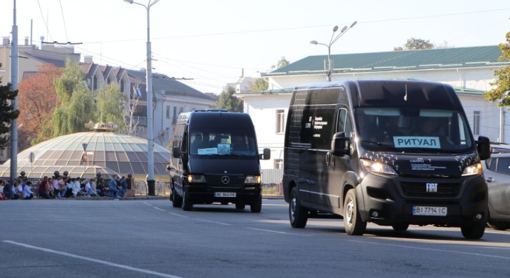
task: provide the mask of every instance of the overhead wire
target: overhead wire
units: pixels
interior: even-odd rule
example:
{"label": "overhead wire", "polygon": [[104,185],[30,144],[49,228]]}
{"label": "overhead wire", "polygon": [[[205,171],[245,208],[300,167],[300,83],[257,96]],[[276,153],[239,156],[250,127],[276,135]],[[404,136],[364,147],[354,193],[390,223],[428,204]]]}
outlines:
{"label": "overhead wire", "polygon": [[37,1],[39,8],[41,14],[42,20],[46,28],[46,31],[50,40],[52,40],[52,37],[50,32],[49,29],[48,25],[44,17],[44,14],[41,7],[39,0],[37,0]]}
{"label": "overhead wire", "polygon": [[67,42],[69,42],[67,31],[66,23],[64,15],[64,13],[61,0],[59,0],[60,8],[62,16],[63,23],[66,39]]}

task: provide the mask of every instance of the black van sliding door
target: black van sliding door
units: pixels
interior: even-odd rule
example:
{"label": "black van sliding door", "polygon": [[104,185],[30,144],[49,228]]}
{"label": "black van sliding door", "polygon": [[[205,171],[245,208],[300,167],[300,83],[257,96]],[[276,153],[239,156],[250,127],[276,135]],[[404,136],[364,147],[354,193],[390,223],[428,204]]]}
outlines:
{"label": "black van sliding door", "polygon": [[329,193],[327,189],[328,181],[328,167],[327,163],[328,153],[331,147],[331,141],[335,127],[335,105],[316,105],[312,106],[308,106],[304,114],[307,116],[303,118],[308,121],[304,123],[307,130],[311,145],[308,154],[308,162],[306,164],[310,189],[310,201],[315,204],[326,205],[325,200],[329,200]]}

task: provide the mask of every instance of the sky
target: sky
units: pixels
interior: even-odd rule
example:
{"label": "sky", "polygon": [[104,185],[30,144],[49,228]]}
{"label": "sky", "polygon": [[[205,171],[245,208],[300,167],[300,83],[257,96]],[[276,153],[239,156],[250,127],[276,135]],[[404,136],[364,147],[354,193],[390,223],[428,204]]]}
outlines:
{"label": "sky", "polygon": [[[240,76],[254,76],[269,71],[283,57],[292,63],[309,56],[327,55],[327,47],[308,43],[312,40],[327,44],[333,36],[333,26],[348,26],[357,21],[356,25],[331,46],[331,54],[342,54],[393,51],[394,47],[403,46],[409,38],[420,38],[441,46],[456,47],[485,46],[505,43],[506,32],[510,32],[510,0],[429,0],[425,1],[395,0],[240,0],[159,0],[150,9],[150,35],[154,71],[171,77],[193,79],[182,82],[202,92],[221,93],[226,83],[235,83]],[[119,66],[129,69],[138,70],[146,67],[147,11],[144,7],[119,0],[0,0],[0,36],[9,37],[12,30],[14,1],[16,1],[16,23],[18,27],[19,45],[24,44],[24,39],[31,36],[33,44],[40,46],[42,35],[45,42],[76,43],[75,52],[93,57],[94,62],[103,65]],[[145,5],[156,0],[134,0]]]}

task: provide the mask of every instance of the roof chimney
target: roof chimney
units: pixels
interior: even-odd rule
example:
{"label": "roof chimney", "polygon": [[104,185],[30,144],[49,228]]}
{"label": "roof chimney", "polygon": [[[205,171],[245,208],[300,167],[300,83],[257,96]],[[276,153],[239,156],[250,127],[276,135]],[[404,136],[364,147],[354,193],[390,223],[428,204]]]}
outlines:
{"label": "roof chimney", "polygon": [[28,44],[29,38],[27,37],[25,37],[25,46],[26,46],[30,45]]}
{"label": "roof chimney", "polygon": [[85,64],[89,64],[93,63],[93,56],[87,55],[88,56],[84,56],[84,62]]}
{"label": "roof chimney", "polygon": [[9,37],[3,37],[3,45],[5,46],[9,45]]}

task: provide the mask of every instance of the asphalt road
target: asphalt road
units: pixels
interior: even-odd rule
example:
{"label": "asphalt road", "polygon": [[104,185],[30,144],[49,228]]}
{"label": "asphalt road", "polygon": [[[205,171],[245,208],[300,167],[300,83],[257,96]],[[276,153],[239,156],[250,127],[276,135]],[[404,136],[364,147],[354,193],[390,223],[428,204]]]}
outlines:
{"label": "asphalt road", "polygon": [[349,236],[345,234],[342,219],[311,219],[305,229],[292,229],[288,220],[286,203],[282,200],[264,200],[261,214],[251,213],[248,206],[244,211],[236,211],[233,205],[225,206],[220,205],[196,206],[190,213],[173,207],[168,200],[117,201],[41,200],[21,201],[0,201],[0,277],[242,277],[456,277],[508,277],[510,266],[510,231],[487,230],[482,240],[465,240],[458,228],[411,227],[407,232],[394,232],[391,228],[369,225],[365,236]]}

